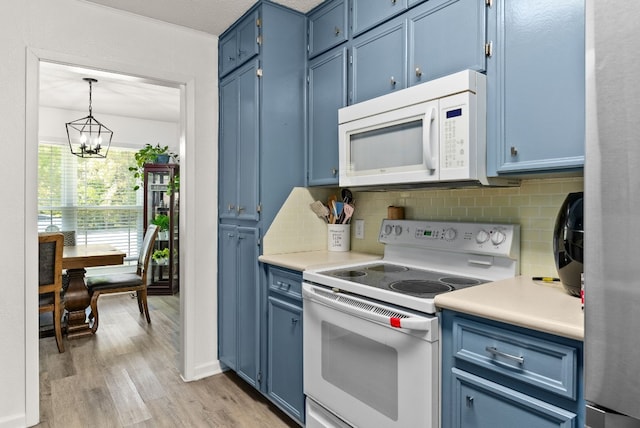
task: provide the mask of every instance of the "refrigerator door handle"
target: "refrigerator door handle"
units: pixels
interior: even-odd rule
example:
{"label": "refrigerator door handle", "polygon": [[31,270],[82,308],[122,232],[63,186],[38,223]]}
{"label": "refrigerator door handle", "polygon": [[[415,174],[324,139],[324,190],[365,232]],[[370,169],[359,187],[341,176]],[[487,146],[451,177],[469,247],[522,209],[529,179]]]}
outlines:
{"label": "refrigerator door handle", "polygon": [[586,404],[586,419],[585,428],[640,428],[640,420],[624,415],[612,412],[608,412],[592,404]]}

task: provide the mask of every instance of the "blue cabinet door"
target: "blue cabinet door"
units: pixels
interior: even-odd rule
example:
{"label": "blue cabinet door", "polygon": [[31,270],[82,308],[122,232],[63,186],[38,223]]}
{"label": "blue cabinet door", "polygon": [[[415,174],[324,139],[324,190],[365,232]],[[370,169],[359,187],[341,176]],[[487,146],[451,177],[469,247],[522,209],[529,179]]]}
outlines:
{"label": "blue cabinet door", "polygon": [[576,428],[577,416],[576,414],[526,395],[480,377],[455,368],[452,369],[454,380],[454,387],[453,408],[458,410],[454,412],[453,427],[478,428],[502,428],[525,427],[548,428]]}
{"label": "blue cabinet door", "polygon": [[308,185],[338,185],[338,109],[347,105],[347,48],[339,48],[309,62],[308,72]]}
{"label": "blue cabinet door", "polygon": [[218,198],[219,206],[219,218],[235,218],[236,214],[237,196],[238,191],[237,172],[238,128],[239,111],[238,86],[238,79],[234,78],[230,78],[221,82],[219,88],[220,109],[219,142],[219,194]]}
{"label": "blue cabinet door", "polygon": [[237,32],[237,58],[238,56],[237,65],[239,66],[243,64],[248,60],[259,53],[260,20],[259,9],[254,11],[249,15],[244,18],[242,22],[238,25]]}
{"label": "blue cabinet door", "polygon": [[238,137],[238,165],[237,170],[238,194],[236,211],[238,219],[259,220],[258,209],[259,200],[258,189],[259,165],[258,157],[259,151],[259,113],[260,104],[259,93],[258,60],[247,64],[238,70],[239,110]]}
{"label": "blue cabinet door", "polygon": [[268,302],[268,380],[267,393],[277,404],[298,420],[304,421],[303,363],[302,332],[302,311],[301,302],[296,304],[270,296]]}
{"label": "blue cabinet door", "polygon": [[534,8],[526,1],[504,0],[495,3],[488,11],[489,39],[493,45],[493,54],[487,61],[488,110],[487,121],[488,171],[489,175],[548,171],[554,172],[582,168],[584,163],[585,111],[584,0],[569,0],[561,2],[546,0],[536,2]]}
{"label": "blue cabinet door", "polygon": [[220,38],[219,45],[219,70],[220,76],[224,76],[237,67],[238,60],[237,55],[237,33],[233,31]]}
{"label": "blue cabinet door", "polygon": [[260,301],[259,277],[258,268],[258,229],[251,227],[238,227],[237,278],[237,302],[236,307],[237,339],[237,364],[236,371],[240,376],[254,387],[259,388],[258,382],[260,343],[259,307]]}
{"label": "blue cabinet door", "polygon": [[236,370],[237,352],[237,344],[236,340],[237,334],[236,312],[237,298],[237,256],[238,234],[237,227],[232,225],[220,225],[219,230],[218,248],[219,252],[218,297],[218,359],[232,369]]}
{"label": "blue cabinet door", "polygon": [[353,0],[352,25],[353,35],[356,36],[369,29],[370,29],[386,20],[403,12],[407,9],[407,0],[384,0],[380,1],[362,0]]}
{"label": "blue cabinet door", "polygon": [[348,4],[347,0],[337,0],[325,3],[311,12],[308,17],[308,57],[312,58],[348,40]]}
{"label": "blue cabinet door", "polygon": [[258,186],[259,168],[258,155],[259,93],[258,60],[248,63],[225,78],[220,85],[220,103],[219,156],[220,177],[219,188],[219,217],[225,219],[258,220],[259,190]]}
{"label": "blue cabinet door", "polygon": [[221,78],[226,75],[243,64],[248,60],[259,53],[259,45],[258,41],[259,33],[259,9],[255,9],[221,36],[219,43],[219,74]]}
{"label": "blue cabinet door", "polygon": [[399,90],[406,87],[406,66],[407,62],[406,51],[406,27],[404,19],[397,19],[381,26],[370,32],[354,40],[352,51],[352,65],[351,76],[352,91],[350,103],[356,103]]}
{"label": "blue cabinet door", "polygon": [[486,28],[485,3],[475,0],[431,0],[413,9],[408,13],[409,85],[413,85],[466,69],[473,69],[481,72],[485,72],[485,38]]}

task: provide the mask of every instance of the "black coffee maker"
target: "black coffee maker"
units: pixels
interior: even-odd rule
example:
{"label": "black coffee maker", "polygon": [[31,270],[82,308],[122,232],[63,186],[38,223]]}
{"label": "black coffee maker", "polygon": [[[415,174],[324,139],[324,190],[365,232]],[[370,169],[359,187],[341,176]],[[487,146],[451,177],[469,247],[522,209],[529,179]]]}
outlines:
{"label": "black coffee maker", "polygon": [[583,192],[569,193],[560,209],[556,219],[553,242],[554,250],[554,257],[559,277],[566,291],[575,296],[580,297],[581,291],[581,275],[583,271],[584,223],[583,220]]}

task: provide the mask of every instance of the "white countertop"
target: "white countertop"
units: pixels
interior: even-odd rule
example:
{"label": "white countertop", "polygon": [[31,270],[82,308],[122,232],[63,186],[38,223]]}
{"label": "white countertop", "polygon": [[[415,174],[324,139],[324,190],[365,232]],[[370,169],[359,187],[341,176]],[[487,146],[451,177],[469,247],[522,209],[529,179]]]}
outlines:
{"label": "white countertop", "polygon": [[314,251],[291,253],[267,255],[259,256],[258,261],[298,271],[302,271],[312,269],[328,268],[334,265],[351,264],[363,263],[369,261],[381,259],[382,255],[377,255],[348,251],[350,252],[335,252],[323,250],[324,251]]}
{"label": "white countertop", "polygon": [[435,303],[438,308],[449,309],[468,314],[569,338],[580,340],[584,340],[584,316],[580,299],[570,295],[565,291],[560,283],[548,283],[540,281],[533,281],[528,277],[520,276],[516,278],[498,281],[435,296]]}

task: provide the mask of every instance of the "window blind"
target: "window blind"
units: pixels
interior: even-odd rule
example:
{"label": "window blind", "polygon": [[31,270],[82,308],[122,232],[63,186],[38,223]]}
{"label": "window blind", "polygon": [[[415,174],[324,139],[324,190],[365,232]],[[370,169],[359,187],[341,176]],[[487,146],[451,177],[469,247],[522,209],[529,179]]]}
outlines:
{"label": "window blind", "polygon": [[136,150],[111,146],[106,159],[80,158],[71,154],[67,145],[42,142],[39,146],[38,167],[38,228],[39,232],[57,228],[61,231],[76,230],[76,241],[78,245],[108,243],[127,254],[125,261],[137,260],[139,247],[142,241],[143,229],[143,196],[141,190],[134,191],[135,180],[128,168],[134,164],[134,154]]}

